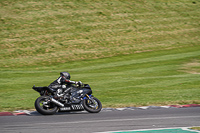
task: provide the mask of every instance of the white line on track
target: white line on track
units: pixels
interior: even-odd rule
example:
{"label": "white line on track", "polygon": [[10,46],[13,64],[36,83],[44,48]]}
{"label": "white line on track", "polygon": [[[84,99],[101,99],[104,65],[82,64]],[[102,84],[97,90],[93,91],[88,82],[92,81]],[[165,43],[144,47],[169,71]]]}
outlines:
{"label": "white line on track", "polygon": [[[94,123],[109,122],[116,122],[129,121],[133,121],[148,120],[152,120],[167,119],[175,119],[190,118],[200,118],[200,116],[179,116],[175,117],[159,117],[155,118],[157,117],[145,118],[140,118],[124,119],[111,119],[107,120],[107,119],[102,120],[98,120],[84,121],[79,121],[63,122],[59,122],[53,123],[52,124],[56,125],[63,124],[71,124],[86,123]],[[51,124],[52,123],[36,123],[34,124],[40,124],[38,125],[45,124],[43,125],[48,124],[48,125]]]}

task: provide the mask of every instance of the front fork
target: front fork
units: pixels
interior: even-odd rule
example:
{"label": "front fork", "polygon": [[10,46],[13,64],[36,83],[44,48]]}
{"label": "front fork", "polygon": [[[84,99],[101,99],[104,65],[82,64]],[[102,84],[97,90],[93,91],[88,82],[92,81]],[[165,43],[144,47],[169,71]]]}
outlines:
{"label": "front fork", "polygon": [[92,97],[91,99],[92,95],[90,95],[86,94],[85,96],[87,96],[85,97],[83,98],[86,99],[86,98],[87,97],[89,100],[91,102],[89,106],[93,108],[97,108],[96,109],[98,108],[98,104]]}
{"label": "front fork", "polygon": [[87,99],[92,100],[91,96],[93,95],[90,95],[86,94],[84,98],[85,99],[89,98]]}
{"label": "front fork", "polygon": [[86,94],[84,98],[84,99],[88,99],[87,98],[94,104],[95,104],[95,102],[93,98],[90,98],[93,96],[91,95]]}

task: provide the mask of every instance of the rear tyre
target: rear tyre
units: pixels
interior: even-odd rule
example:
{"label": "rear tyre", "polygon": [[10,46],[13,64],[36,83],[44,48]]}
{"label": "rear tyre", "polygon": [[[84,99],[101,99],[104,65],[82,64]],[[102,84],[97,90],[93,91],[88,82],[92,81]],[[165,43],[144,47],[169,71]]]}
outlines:
{"label": "rear tyre", "polygon": [[43,115],[51,115],[55,114],[58,109],[58,107],[53,103],[49,101],[49,97],[45,96],[40,96],[42,97],[38,97],[35,102],[35,107],[38,112]]}
{"label": "rear tyre", "polygon": [[83,102],[83,106],[85,110],[91,113],[96,113],[100,112],[102,108],[102,104],[101,103],[97,98],[93,97],[90,98],[92,99],[84,99]]}

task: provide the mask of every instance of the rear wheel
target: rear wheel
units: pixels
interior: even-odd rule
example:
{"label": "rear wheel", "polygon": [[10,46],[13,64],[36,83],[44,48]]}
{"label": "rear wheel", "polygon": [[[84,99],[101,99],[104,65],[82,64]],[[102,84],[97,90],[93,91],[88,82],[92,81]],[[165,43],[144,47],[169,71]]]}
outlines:
{"label": "rear wheel", "polygon": [[55,104],[49,101],[49,97],[44,96],[40,96],[42,97],[37,98],[35,102],[35,107],[37,111],[41,114],[46,115],[51,115],[55,114],[58,108]]}
{"label": "rear wheel", "polygon": [[102,108],[102,104],[101,103],[97,98],[93,97],[89,98],[91,99],[84,99],[83,101],[83,105],[86,111],[90,112],[91,113],[96,113],[100,112]]}

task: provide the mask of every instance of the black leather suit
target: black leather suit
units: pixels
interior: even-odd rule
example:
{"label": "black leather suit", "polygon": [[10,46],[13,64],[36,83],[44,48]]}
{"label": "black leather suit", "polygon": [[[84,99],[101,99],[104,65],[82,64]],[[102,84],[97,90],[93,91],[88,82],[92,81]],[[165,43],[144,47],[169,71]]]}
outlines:
{"label": "black leather suit", "polygon": [[60,76],[60,77],[50,84],[48,87],[55,89],[61,89],[66,88],[65,84],[69,85],[77,83],[74,81],[66,80],[65,78]]}

